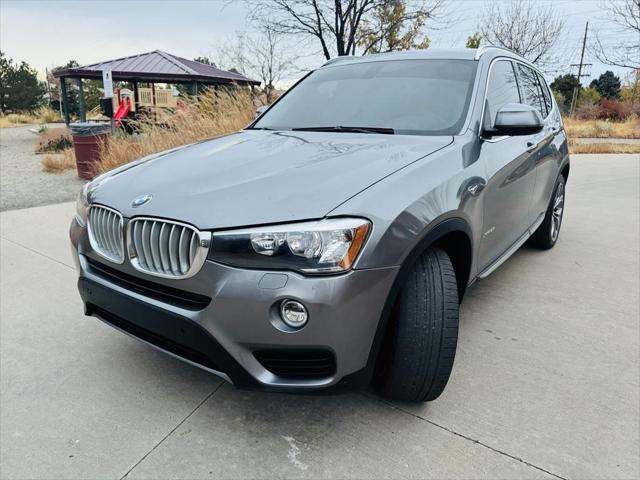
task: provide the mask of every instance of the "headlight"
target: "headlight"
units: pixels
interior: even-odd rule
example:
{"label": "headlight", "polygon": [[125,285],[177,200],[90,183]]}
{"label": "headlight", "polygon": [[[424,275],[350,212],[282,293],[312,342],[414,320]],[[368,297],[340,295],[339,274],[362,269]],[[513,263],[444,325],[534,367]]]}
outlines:
{"label": "headlight", "polygon": [[352,218],[338,218],[317,221],[214,233],[212,246],[209,256],[212,260],[233,266],[245,268],[280,269],[293,270],[305,273],[331,273],[342,272],[350,269],[363,246],[370,228],[370,222],[364,219]]}
{"label": "headlight", "polygon": [[82,188],[78,195],[76,202],[76,217],[81,225],[86,225],[87,219],[87,214],[90,202],[88,197],[89,195],[89,190],[91,186],[91,182],[87,182]]}

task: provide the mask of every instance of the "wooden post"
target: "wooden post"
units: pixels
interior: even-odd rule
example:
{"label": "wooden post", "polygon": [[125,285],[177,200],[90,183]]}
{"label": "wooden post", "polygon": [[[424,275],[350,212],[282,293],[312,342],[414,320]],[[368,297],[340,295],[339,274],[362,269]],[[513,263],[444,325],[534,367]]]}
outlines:
{"label": "wooden post", "polygon": [[140,101],[138,87],[138,83],[137,81],[133,81],[134,101],[133,99],[136,113],[138,112],[139,102]]}
{"label": "wooden post", "polygon": [[193,81],[192,83],[191,92],[193,96],[197,96],[198,94],[198,86],[197,81]]}
{"label": "wooden post", "polygon": [[85,102],[82,78],[77,78],[77,80],[79,91],[78,95],[79,107],[79,113],[80,121],[82,122],[86,122]]}
{"label": "wooden post", "polygon": [[157,111],[156,100],[155,87],[155,83],[151,83],[152,94],[153,112],[154,123],[157,123]]}
{"label": "wooden post", "polygon": [[60,82],[62,98],[61,98],[64,115],[66,125],[69,125],[70,121],[70,117],[68,103],[66,83],[66,77],[60,77]]}

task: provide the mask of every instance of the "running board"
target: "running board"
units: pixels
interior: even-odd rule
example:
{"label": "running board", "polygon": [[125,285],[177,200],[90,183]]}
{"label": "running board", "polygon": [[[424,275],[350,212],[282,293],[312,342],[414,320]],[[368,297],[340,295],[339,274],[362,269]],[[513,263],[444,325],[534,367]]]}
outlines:
{"label": "running board", "polygon": [[545,213],[542,213],[530,228],[506,251],[496,260],[484,270],[478,274],[478,278],[485,279],[499,267],[525,243],[544,221]]}

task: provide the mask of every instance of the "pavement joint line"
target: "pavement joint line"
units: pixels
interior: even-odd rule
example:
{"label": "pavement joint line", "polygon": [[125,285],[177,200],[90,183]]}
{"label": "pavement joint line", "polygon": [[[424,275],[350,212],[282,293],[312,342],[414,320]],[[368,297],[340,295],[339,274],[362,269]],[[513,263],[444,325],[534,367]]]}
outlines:
{"label": "pavement joint line", "polygon": [[5,237],[0,236],[1,239],[32,252],[43,257],[53,261],[70,269],[75,270],[73,266],[67,264],[34,249],[14,241]]}
{"label": "pavement joint line", "polygon": [[154,451],[170,436],[192,416],[195,412],[217,392],[226,382],[224,381],[220,381],[219,385],[216,386],[214,390],[205,397],[196,407],[169,432],[144,455],[131,467],[127,471],[119,480],[123,480]]}
{"label": "pavement joint line", "polygon": [[517,461],[561,480],[568,480],[568,479],[527,461],[519,457],[515,456],[491,446],[481,441],[455,431],[455,430],[413,413],[385,400],[363,392],[363,395],[386,405],[393,409],[400,411],[448,432],[479,445],[501,455],[502,455]]}

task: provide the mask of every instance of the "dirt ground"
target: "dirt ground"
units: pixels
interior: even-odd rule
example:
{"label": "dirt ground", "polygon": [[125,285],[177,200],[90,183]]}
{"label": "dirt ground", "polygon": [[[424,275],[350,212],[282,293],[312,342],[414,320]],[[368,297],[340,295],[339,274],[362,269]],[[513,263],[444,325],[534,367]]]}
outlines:
{"label": "dirt ground", "polygon": [[[41,156],[34,153],[37,136],[35,132],[39,126],[33,125],[28,126],[0,129],[0,211],[19,209],[74,200],[83,183],[74,170],[58,174],[53,174],[42,171]],[[48,128],[60,128],[62,124],[51,124]]]}

